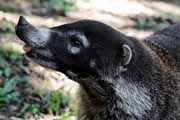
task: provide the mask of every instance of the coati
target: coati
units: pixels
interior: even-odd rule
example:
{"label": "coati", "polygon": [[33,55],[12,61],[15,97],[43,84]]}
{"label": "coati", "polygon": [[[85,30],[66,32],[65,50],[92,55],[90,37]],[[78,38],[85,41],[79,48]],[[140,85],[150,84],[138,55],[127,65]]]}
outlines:
{"label": "coati", "polygon": [[27,56],[33,61],[43,66],[62,72],[75,81],[81,86],[79,91],[80,99],[78,116],[78,120],[180,120],[180,24],[174,25],[163,30],[157,32],[142,41],[132,37],[127,36],[107,25],[97,21],[89,20],[83,20],[50,28],[43,28],[35,27],[26,21],[24,17],[21,16],[16,27],[16,35],[27,44],[24,47]]}

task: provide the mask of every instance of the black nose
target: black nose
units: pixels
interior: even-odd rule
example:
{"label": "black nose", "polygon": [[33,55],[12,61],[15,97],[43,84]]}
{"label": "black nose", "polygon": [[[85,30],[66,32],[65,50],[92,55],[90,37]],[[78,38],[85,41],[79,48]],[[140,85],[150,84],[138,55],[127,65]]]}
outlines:
{"label": "black nose", "polygon": [[25,27],[26,26],[29,24],[26,19],[22,16],[20,16],[17,26]]}

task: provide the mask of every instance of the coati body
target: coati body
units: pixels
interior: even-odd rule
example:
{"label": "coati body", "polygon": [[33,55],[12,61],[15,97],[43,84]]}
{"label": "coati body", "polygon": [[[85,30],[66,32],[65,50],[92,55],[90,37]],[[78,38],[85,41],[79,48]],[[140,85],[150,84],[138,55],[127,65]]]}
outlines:
{"label": "coati body", "polygon": [[26,43],[25,48],[26,54],[34,61],[42,65],[64,73],[80,85],[80,93],[79,91],[80,100],[79,105],[78,120],[180,120],[180,25],[175,25],[158,32],[142,41],[140,41],[135,38],[129,37],[100,22],[88,20],[84,20],[51,28],[37,28],[28,23],[22,16],[20,19],[16,28],[16,35]]}

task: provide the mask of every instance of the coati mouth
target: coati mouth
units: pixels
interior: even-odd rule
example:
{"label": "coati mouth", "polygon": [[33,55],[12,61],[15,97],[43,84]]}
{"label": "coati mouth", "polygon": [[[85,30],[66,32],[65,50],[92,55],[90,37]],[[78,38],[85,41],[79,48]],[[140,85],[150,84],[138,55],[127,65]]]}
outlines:
{"label": "coati mouth", "polygon": [[26,44],[26,45],[23,46],[23,48],[26,54],[29,58],[38,59],[42,59],[48,62],[49,61],[54,61],[53,57],[52,59],[50,53],[46,52],[48,51],[42,48],[38,48],[32,47],[31,46]]}
{"label": "coati mouth", "polygon": [[27,44],[26,43],[23,47],[23,48],[25,52],[26,56],[36,63],[37,63],[43,66],[48,68],[57,69],[57,67],[55,61],[55,60],[47,49],[39,47],[33,47]]}

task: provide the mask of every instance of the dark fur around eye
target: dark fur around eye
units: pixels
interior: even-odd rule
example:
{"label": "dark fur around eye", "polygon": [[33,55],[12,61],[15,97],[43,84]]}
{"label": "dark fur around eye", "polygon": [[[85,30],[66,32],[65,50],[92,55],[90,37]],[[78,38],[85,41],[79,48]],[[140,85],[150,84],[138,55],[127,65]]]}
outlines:
{"label": "dark fur around eye", "polygon": [[76,36],[72,36],[70,40],[71,45],[75,47],[83,47],[83,45],[79,38]]}

